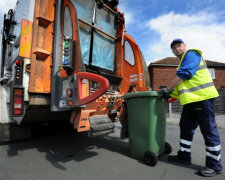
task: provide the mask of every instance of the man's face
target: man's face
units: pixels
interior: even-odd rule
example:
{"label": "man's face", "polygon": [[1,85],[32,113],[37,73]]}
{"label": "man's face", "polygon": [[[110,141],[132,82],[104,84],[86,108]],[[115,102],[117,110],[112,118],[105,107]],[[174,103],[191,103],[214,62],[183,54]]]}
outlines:
{"label": "man's face", "polygon": [[172,51],[174,54],[176,56],[180,58],[182,55],[182,54],[186,52],[186,45],[183,43],[175,43],[172,47]]}

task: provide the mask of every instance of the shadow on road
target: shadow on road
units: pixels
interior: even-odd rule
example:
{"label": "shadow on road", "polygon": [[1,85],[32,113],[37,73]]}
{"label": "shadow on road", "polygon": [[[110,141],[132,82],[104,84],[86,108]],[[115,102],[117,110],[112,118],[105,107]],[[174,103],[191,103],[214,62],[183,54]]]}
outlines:
{"label": "shadow on road", "polygon": [[[176,166],[186,168],[192,169],[197,171],[198,170],[204,168],[203,166],[194,164],[189,165],[179,164],[173,163],[167,160],[168,156],[168,155],[163,154],[159,156],[158,159],[158,163],[163,162],[171,165],[172,166]],[[145,160],[138,160],[138,162],[144,165],[149,166],[143,161]],[[150,165],[149,167],[151,167]]]}
{"label": "shadow on road", "polygon": [[183,164],[179,163],[175,164],[177,163],[173,163],[167,160],[168,156],[167,155],[163,155],[159,157],[159,161],[170,164],[170,165],[182,167],[191,169],[196,170],[204,168],[204,166],[194,164],[188,165]]}
{"label": "shadow on road", "polygon": [[129,147],[128,142],[123,141],[118,137],[113,137],[110,135],[101,136],[92,138],[87,136],[89,135],[86,132],[82,133],[77,133],[75,129],[70,128],[52,127],[42,125],[37,127],[33,131],[33,135],[32,139],[27,140],[23,140],[7,143],[0,143],[0,147],[4,145],[8,146],[8,150],[7,152],[8,156],[15,156],[19,155],[19,152],[22,151],[34,148],[40,152],[44,154],[45,158],[55,167],[62,170],[66,170],[64,166],[60,165],[69,161],[75,161],[79,162],[92,157],[98,155],[97,149],[103,148],[113,152],[116,152],[125,156],[129,156]]}

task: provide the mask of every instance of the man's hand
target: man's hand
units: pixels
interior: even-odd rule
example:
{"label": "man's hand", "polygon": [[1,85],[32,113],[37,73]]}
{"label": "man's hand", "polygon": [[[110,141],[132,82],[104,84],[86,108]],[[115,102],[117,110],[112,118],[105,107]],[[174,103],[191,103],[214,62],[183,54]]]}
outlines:
{"label": "man's hand", "polygon": [[168,92],[167,88],[163,88],[161,89],[160,90],[161,94],[162,92],[162,96],[160,97],[167,99],[171,98],[170,95],[172,93],[173,89],[169,91]]}
{"label": "man's hand", "polygon": [[159,90],[163,93],[168,93],[168,92],[167,88],[162,88]]}

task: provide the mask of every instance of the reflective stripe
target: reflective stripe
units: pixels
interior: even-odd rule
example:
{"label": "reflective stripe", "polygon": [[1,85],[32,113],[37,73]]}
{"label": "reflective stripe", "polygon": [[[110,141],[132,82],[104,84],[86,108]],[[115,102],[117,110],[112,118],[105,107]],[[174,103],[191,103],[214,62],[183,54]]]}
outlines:
{"label": "reflective stripe", "polygon": [[218,161],[220,160],[221,156],[221,154],[217,156],[212,154],[208,152],[207,151],[207,156],[208,156]]}
{"label": "reflective stripe", "polygon": [[193,143],[191,141],[183,140],[185,139],[180,139],[180,141],[182,144],[189,145],[189,146]]}
{"label": "reflective stripe", "polygon": [[206,146],[206,150],[207,149],[210,151],[217,151],[221,150],[221,146],[219,144],[218,146],[212,147],[210,147]]}
{"label": "reflective stripe", "polygon": [[187,152],[191,152],[191,150],[187,148],[181,147],[180,148],[182,152],[186,151]]}
{"label": "reflective stripe", "polygon": [[207,67],[207,65],[202,65],[197,69],[200,70],[208,68]]}
{"label": "reflective stripe", "polygon": [[202,57],[203,64],[207,65],[206,64],[206,63],[204,59]]}
{"label": "reflective stripe", "polygon": [[203,89],[209,87],[214,86],[213,82],[209,82],[209,83],[204,84],[188,89],[184,89],[179,91],[179,94],[190,92],[192,92]]}

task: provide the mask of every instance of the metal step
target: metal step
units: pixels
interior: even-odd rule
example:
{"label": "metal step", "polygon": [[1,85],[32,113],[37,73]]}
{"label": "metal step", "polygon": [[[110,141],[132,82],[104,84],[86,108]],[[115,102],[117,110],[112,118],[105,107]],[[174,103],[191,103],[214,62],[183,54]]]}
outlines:
{"label": "metal step", "polygon": [[91,126],[91,130],[94,132],[98,132],[110,129],[114,129],[115,128],[115,124],[111,123],[105,123],[107,124],[103,124]]}
{"label": "metal step", "polygon": [[99,132],[94,132],[90,133],[89,131],[89,137],[94,137],[102,135],[106,135],[107,134],[115,132],[114,131],[114,129],[109,129],[111,130],[107,130]]}
{"label": "metal step", "polygon": [[99,116],[93,116],[89,117],[90,126],[89,136],[92,137],[103,135],[107,134],[112,133],[114,132],[115,124],[107,117],[109,116],[103,115]]}

